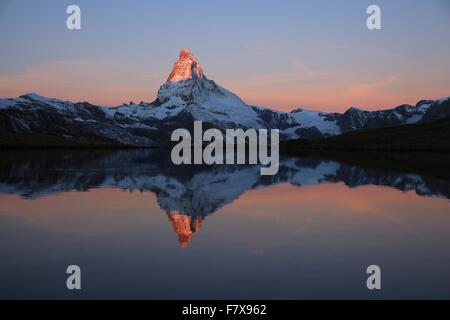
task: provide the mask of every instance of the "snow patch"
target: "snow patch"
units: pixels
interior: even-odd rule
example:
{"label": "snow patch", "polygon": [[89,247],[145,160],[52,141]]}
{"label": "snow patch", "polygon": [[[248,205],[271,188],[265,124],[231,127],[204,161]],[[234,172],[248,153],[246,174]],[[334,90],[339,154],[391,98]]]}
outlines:
{"label": "snow patch", "polygon": [[[330,121],[326,119],[326,114],[322,112],[313,110],[302,110],[295,112],[291,113],[291,117],[295,120],[294,121],[300,125],[300,127],[307,128],[315,127],[321,132],[325,134],[335,135],[341,133],[341,131],[336,122],[337,121]],[[294,129],[298,129],[298,127]]]}

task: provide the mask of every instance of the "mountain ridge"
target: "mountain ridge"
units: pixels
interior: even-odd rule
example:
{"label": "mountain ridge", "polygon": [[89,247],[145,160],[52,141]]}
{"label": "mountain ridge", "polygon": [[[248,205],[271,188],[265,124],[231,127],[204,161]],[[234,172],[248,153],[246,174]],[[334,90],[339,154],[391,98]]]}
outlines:
{"label": "mountain ridge", "polygon": [[244,129],[253,128],[279,129],[281,140],[325,138],[363,129],[371,129],[434,121],[450,117],[450,98],[435,100],[421,100],[415,105],[401,105],[392,109],[366,111],[352,107],[342,113],[300,109],[284,112],[247,104],[239,97],[206,77],[198,60],[188,49],[182,49],[166,82],[159,89],[156,99],[152,103],[124,104],[114,107],[98,106],[85,102],[73,102],[44,97],[34,93],[27,94],[11,99],[0,99],[0,135],[3,141],[12,141],[15,136],[27,137],[32,140],[34,135],[56,137],[70,144],[79,141],[142,147],[150,147],[165,146],[169,144],[171,132],[178,128],[192,129],[195,120],[203,121],[204,128],[216,128],[222,131],[240,128]]}
{"label": "mountain ridge", "polygon": [[375,151],[394,151],[439,152],[441,153],[450,151],[450,118],[444,118],[444,119],[427,122],[421,122],[399,126],[379,128],[364,129],[345,133],[340,135],[308,140],[302,139],[287,141],[284,145],[286,149],[289,153],[295,154],[304,150],[341,150],[352,151],[356,150]]}

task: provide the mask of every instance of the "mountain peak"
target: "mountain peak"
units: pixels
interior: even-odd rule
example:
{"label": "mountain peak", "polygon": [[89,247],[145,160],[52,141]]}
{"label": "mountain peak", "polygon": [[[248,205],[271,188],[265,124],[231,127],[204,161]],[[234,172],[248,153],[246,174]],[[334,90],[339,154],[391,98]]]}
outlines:
{"label": "mountain peak", "polygon": [[174,232],[178,234],[179,241],[181,248],[186,248],[192,240],[194,234],[200,230],[202,222],[202,218],[200,216],[194,217],[177,212],[169,212],[168,216],[173,228]]}
{"label": "mountain peak", "polygon": [[194,61],[198,61],[196,57],[191,53],[189,49],[185,48],[184,48],[180,51],[179,58],[180,59],[190,59]]}
{"label": "mountain peak", "polygon": [[203,70],[201,66],[198,62],[198,59],[187,49],[185,48],[180,51],[179,58],[175,63],[171,72],[166,82],[171,82],[171,83],[180,81],[190,79],[194,77],[203,78]]}
{"label": "mountain peak", "polygon": [[30,93],[29,93],[19,96],[19,98],[28,100],[36,102],[46,103],[51,102],[62,102],[61,100],[53,98],[49,98],[44,96],[42,96],[34,92]]}

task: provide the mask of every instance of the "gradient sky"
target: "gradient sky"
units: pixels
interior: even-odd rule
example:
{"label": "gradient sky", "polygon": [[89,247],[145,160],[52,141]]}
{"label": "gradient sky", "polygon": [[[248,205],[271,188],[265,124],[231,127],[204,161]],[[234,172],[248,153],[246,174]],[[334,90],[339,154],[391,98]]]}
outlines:
{"label": "gradient sky", "polygon": [[[46,96],[105,105],[118,105],[125,102],[153,101],[159,87],[166,79],[182,47],[189,48],[199,59],[207,76],[240,96],[248,103],[284,110],[302,107],[327,111],[342,111],[351,106],[372,109],[392,107],[404,103],[414,103],[423,98],[440,98],[450,96],[450,0],[421,0],[354,0],[340,1],[330,0],[298,1],[233,0],[221,1],[206,0],[186,1],[176,0],[152,1],[87,0],[51,1],[0,0],[0,97],[14,97],[27,92],[35,92]],[[82,31],[70,31],[66,29],[66,6],[77,3],[82,9]],[[379,4],[382,10],[382,31],[369,31],[366,27],[366,7],[371,4]]]}

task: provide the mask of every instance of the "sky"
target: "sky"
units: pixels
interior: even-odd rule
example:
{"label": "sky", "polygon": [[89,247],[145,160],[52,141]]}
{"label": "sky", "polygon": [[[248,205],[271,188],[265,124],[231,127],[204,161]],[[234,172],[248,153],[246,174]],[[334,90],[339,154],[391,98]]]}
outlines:
{"label": "sky", "polygon": [[[28,92],[36,92],[45,96],[74,101],[86,101],[101,105],[119,105],[125,102],[153,101],[161,84],[165,82],[182,48],[188,48],[197,56],[206,76],[237,94],[247,103],[287,111],[301,107],[326,111],[343,111],[352,106],[370,110],[394,107],[406,103],[414,104],[421,99],[436,99],[450,96],[450,0],[348,0],[344,1],[326,0],[305,1],[293,0],[229,0],[225,1],[209,0],[184,1],[178,0],[108,0],[58,0],[0,0],[0,98],[15,97]],[[66,7],[75,3],[81,7],[81,30],[67,30],[66,25]],[[381,8],[382,30],[368,30],[366,26],[367,6],[377,4]]]}

